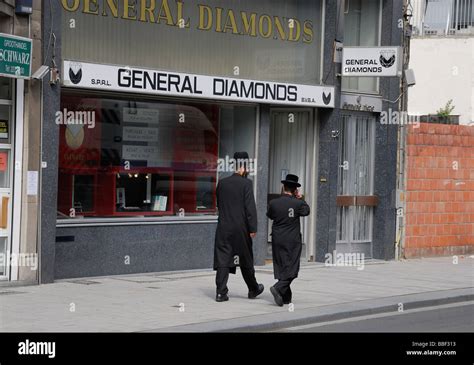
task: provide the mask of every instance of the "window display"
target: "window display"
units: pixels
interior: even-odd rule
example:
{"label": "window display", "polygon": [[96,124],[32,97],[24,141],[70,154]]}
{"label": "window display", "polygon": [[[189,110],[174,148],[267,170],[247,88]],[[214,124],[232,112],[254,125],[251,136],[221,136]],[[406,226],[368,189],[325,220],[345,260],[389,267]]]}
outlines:
{"label": "window display", "polygon": [[219,161],[231,158],[236,149],[247,150],[252,157],[255,149],[256,108],[252,106],[237,106],[221,104],[156,101],[145,101],[136,99],[78,95],[65,93],[62,98],[60,121],[58,215],[60,219],[139,216],[188,215],[215,215],[217,211],[216,204],[216,186],[219,179],[233,171],[221,170]]}

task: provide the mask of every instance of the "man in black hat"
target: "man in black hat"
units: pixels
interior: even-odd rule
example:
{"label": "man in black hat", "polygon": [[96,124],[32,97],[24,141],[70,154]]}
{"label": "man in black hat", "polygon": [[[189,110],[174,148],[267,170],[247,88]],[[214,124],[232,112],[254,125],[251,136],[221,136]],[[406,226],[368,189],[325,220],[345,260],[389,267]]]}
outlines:
{"label": "man in black hat", "polygon": [[214,270],[216,270],[216,284],[217,288],[216,301],[221,302],[229,300],[227,284],[229,273],[235,274],[238,265],[249,290],[248,299],[254,299],[264,291],[263,285],[257,283],[255,276],[252,243],[252,238],[256,237],[257,227],[257,214],[252,183],[247,177],[249,169],[249,156],[247,152],[238,152],[234,154],[235,173],[229,177],[220,180],[217,187],[217,201],[219,216],[215,239],[214,264]]}
{"label": "man in black hat", "polygon": [[283,185],[283,192],[281,196],[273,200],[271,200],[268,207],[267,216],[273,220],[272,233],[272,252],[273,258],[274,276],[278,281],[270,290],[277,305],[280,306],[291,303],[292,295],[290,284],[298,275],[300,264],[300,258],[302,250],[302,240],[300,230],[300,217],[310,215],[310,208],[304,200],[298,189],[301,185],[298,182],[298,176],[289,174],[281,181]]}

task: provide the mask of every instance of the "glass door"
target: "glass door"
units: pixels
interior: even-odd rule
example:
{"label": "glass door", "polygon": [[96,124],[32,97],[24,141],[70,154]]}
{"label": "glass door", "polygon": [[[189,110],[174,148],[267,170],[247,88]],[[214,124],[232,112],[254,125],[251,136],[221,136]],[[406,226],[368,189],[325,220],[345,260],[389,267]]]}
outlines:
{"label": "glass door", "polygon": [[12,192],[12,142],[12,132],[13,128],[12,124],[12,102],[8,100],[0,100],[0,280],[8,280],[10,272],[9,263],[11,246]]}
{"label": "glass door", "polygon": [[338,206],[337,223],[337,234],[336,249],[338,253],[363,253],[367,257],[372,257],[372,236],[373,206],[367,205],[360,205],[354,202],[358,199],[373,196],[373,175],[375,136],[375,117],[366,116],[344,115],[339,142],[338,198],[344,198],[351,203]]}
{"label": "glass door", "polygon": [[[313,115],[311,110],[276,110],[271,112],[270,143],[270,152],[268,198],[270,200],[280,195],[282,186],[281,182],[286,176],[289,173],[298,175],[301,186],[300,190],[308,204],[312,207],[313,190],[313,186],[311,177],[315,161],[314,155],[315,149],[315,128],[313,120]],[[309,217],[302,218],[302,231],[303,243],[302,258],[310,259],[313,253],[307,243],[315,241],[311,238],[311,230],[309,226],[311,221]],[[271,227],[272,221],[269,219],[268,242],[271,243]]]}

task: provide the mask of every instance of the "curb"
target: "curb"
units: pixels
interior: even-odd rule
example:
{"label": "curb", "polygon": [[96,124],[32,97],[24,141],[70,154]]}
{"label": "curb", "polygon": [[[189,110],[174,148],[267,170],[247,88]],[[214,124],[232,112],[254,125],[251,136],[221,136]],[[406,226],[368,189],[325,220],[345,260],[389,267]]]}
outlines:
{"label": "curb", "polygon": [[411,294],[345,303],[327,306],[307,308],[290,312],[281,312],[222,320],[148,330],[139,332],[264,332],[313,323],[318,323],[368,315],[394,312],[398,313],[401,302],[405,310],[474,300],[474,288],[458,289]]}

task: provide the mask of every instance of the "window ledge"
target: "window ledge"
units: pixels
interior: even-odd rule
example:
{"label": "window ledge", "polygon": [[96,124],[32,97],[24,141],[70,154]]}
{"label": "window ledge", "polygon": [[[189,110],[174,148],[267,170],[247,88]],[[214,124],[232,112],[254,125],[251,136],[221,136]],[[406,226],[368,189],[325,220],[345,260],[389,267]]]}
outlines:
{"label": "window ledge", "polygon": [[114,226],[137,225],[149,225],[172,224],[192,224],[213,223],[217,223],[218,216],[214,215],[210,215],[208,216],[193,216],[181,217],[177,216],[161,217],[136,217],[122,218],[124,217],[116,218],[85,218],[63,219],[58,219],[56,225],[57,228],[79,227],[100,226]]}

